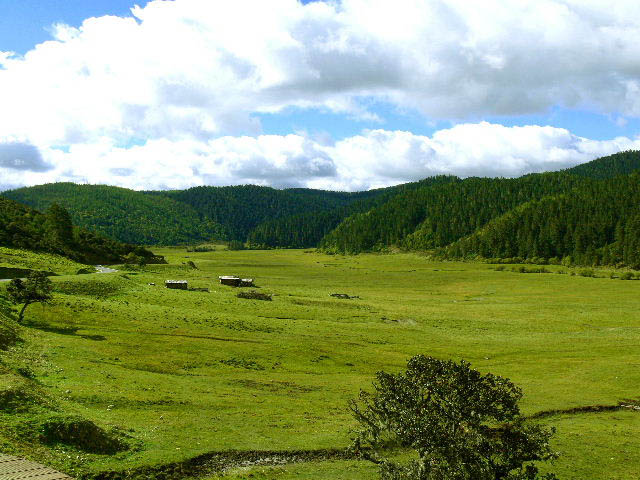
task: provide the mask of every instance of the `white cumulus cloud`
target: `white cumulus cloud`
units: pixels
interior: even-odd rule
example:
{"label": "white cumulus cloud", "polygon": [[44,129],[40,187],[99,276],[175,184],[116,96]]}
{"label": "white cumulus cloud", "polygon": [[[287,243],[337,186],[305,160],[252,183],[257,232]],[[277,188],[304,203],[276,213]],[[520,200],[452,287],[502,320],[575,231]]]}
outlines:
{"label": "white cumulus cloud", "polygon": [[30,145],[31,161],[0,164],[3,186],[65,178],[140,187],[249,182],[278,185],[312,185],[350,188],[381,185],[443,172],[464,175],[509,175],[572,164],[637,142],[628,138],[596,143],[550,127],[507,128],[483,123],[468,123],[424,137],[407,132],[375,130],[327,146],[299,135],[263,136],[257,114],[296,108],[324,110],[372,119],[377,117],[366,106],[383,101],[401,110],[413,109],[428,119],[451,119],[467,123],[491,115],[516,115],[545,111],[554,106],[587,108],[623,120],[640,117],[640,3],[635,0],[521,0],[513,3],[500,0],[348,0],[303,4],[296,0],[155,0],[133,8],[129,17],[104,16],[85,20],[80,27],[55,25],[52,38],[22,56],[0,51],[0,145]]}
{"label": "white cumulus cloud", "polygon": [[[640,138],[633,139],[622,137],[611,140],[591,140],[574,135],[566,129],[534,126],[510,127],[483,122],[474,124],[463,124],[436,132],[431,136],[422,136],[404,131],[371,130],[333,143],[329,143],[298,134],[221,137],[206,141],[187,139],[178,140],[158,139],[126,148],[117,146],[105,137],[94,143],[73,145],[68,151],[50,147],[33,156],[50,168],[26,168],[0,164],[3,185],[30,185],[56,181],[111,184],[137,189],[177,189],[200,185],[258,184],[279,187],[304,187],[340,190],[361,190],[392,185],[441,174],[462,176],[499,176],[514,177],[528,173],[564,169],[620,150],[640,149]],[[0,155],[4,148],[0,142]]]}

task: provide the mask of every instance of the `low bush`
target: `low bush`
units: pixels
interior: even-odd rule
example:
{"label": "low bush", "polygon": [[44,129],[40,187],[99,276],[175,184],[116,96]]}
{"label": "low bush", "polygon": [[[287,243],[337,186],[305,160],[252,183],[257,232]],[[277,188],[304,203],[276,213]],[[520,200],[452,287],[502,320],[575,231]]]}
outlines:
{"label": "low bush", "polygon": [[80,450],[91,453],[106,454],[112,454],[126,450],[130,447],[114,434],[106,431],[90,421],[79,417],[53,417],[41,424],[40,441],[46,444],[61,444],[75,447]]}
{"label": "low bush", "polygon": [[192,247],[187,247],[186,250],[188,252],[196,252],[201,253],[208,252],[212,252],[216,251],[216,246],[214,245],[200,245]]}
{"label": "low bush", "polygon": [[520,273],[551,273],[549,270],[544,267],[534,267],[528,268],[523,265],[518,266],[520,267],[514,267],[513,266],[512,271]]}
{"label": "low bush", "polygon": [[272,301],[272,295],[258,292],[254,290],[247,292],[241,291],[236,295],[238,298],[258,300],[267,301]]}

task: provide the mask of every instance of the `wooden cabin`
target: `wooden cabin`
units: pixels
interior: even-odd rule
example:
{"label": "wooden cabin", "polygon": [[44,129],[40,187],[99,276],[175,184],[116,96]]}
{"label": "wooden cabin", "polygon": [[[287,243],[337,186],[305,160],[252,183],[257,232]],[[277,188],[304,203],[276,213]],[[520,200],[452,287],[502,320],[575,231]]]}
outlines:
{"label": "wooden cabin", "polygon": [[250,278],[243,278],[236,276],[219,276],[220,284],[236,287],[254,287],[254,279]]}
{"label": "wooden cabin", "polygon": [[226,285],[236,287],[240,286],[241,280],[241,278],[236,276],[219,276],[219,280],[222,285]]}
{"label": "wooden cabin", "polygon": [[171,289],[175,289],[188,290],[188,284],[187,280],[166,280],[165,283],[165,287]]}

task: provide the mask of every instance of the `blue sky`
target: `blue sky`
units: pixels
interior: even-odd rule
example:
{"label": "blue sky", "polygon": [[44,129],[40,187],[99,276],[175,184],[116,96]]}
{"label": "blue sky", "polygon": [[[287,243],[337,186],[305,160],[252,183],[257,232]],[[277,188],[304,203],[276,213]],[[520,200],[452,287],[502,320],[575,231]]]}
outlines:
{"label": "blue sky", "polygon": [[[135,2],[127,0],[0,0],[0,50],[10,50],[22,54],[33,48],[37,44],[51,39],[50,26],[57,23],[64,23],[74,26],[79,26],[86,18],[105,15],[117,15],[122,16],[130,14],[130,9]],[[141,5],[147,2],[136,2]]]}
{"label": "blue sky", "polygon": [[[138,10],[130,0],[0,0],[0,94],[6,125],[0,121],[0,188],[60,180],[112,183],[135,188],[172,188],[203,184],[255,183],[277,186],[304,186],[354,190],[410,181],[440,173],[511,176],[573,165],[622,149],[636,148],[640,131],[640,52],[636,40],[640,31],[640,5],[634,0],[619,0],[612,9],[605,1],[547,0],[512,3],[490,0],[482,5],[441,0],[400,0],[396,3],[374,0],[343,0],[339,3],[301,2],[294,0],[159,0],[138,2]],[[174,157],[181,157],[181,168],[175,167]]]}

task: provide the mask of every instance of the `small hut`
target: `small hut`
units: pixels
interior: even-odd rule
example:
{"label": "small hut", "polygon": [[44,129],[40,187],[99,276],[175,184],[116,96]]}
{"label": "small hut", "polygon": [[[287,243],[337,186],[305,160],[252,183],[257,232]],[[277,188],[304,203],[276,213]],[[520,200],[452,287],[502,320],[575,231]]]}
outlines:
{"label": "small hut", "polygon": [[241,278],[236,276],[219,276],[219,280],[222,285],[226,285],[236,287],[240,286],[241,282]]}
{"label": "small hut", "polygon": [[171,289],[175,289],[188,290],[188,284],[187,280],[166,280],[165,283],[165,287]]}
{"label": "small hut", "polygon": [[220,284],[236,287],[254,287],[254,279],[250,278],[243,278],[236,276],[219,276]]}

